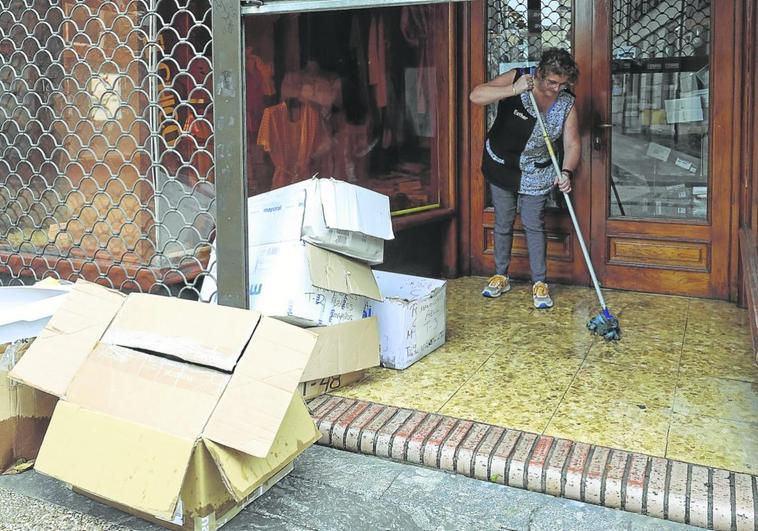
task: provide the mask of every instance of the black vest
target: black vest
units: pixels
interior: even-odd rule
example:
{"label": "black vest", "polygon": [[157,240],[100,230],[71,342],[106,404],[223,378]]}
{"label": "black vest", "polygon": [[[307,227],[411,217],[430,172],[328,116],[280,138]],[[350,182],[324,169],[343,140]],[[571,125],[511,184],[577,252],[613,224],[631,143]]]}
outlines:
{"label": "black vest", "polygon": [[[496,119],[486,136],[485,145],[482,161],[482,172],[486,180],[506,190],[518,192],[520,186],[521,172],[519,163],[521,155],[531,135],[536,124],[536,118],[530,115],[523,104],[520,95],[501,99],[498,103]],[[518,68],[513,83],[529,70]]]}

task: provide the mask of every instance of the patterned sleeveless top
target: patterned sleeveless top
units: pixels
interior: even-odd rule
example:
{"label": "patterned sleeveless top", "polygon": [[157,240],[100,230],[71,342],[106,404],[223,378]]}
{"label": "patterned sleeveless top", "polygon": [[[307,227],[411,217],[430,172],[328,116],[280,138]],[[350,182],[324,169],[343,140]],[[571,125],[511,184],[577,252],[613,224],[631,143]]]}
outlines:
{"label": "patterned sleeveless top", "polygon": [[[517,97],[505,98],[499,101],[496,120],[487,135],[482,162],[482,171],[488,181],[502,188],[528,195],[542,195],[549,192],[553,185],[555,174],[547,149],[528,94],[524,93]],[[575,100],[574,96],[566,90],[560,92],[552,106],[543,117],[549,136],[560,158],[563,127]],[[514,80],[529,71],[519,69]]]}
{"label": "patterned sleeveless top", "polygon": [[[537,122],[522,152],[519,163],[522,174],[519,193],[530,195],[541,195],[546,193],[552,188],[555,178],[555,173],[540,126]],[[561,91],[556,100],[543,117],[544,122],[550,139],[553,144],[562,136],[563,127],[575,100],[574,96],[565,91]],[[525,93],[520,95],[523,104],[527,112],[536,119],[536,115],[528,95]],[[547,160],[548,165],[544,166]]]}

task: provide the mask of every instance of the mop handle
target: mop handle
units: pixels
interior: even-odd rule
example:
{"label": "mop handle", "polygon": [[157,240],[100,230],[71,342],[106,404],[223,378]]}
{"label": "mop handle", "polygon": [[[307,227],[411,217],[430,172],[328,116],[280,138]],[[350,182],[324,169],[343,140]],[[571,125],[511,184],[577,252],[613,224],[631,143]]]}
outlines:
{"label": "mop handle", "polygon": [[[577,234],[582,252],[586,263],[589,270],[594,287],[603,311],[607,309],[606,304],[599,285],[579,224],[574,211],[572,203],[568,194],[563,192],[564,197],[575,229]],[[561,170],[556,157],[544,123],[540,112],[534,97],[532,91],[528,91],[529,96],[539,124],[541,128],[543,137],[549,152],[552,163],[558,179],[562,180]]]}

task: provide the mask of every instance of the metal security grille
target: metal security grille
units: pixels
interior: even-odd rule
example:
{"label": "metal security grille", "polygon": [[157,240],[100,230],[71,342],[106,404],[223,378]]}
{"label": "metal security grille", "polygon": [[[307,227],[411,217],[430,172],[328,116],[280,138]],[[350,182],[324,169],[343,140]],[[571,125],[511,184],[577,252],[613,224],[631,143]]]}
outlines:
{"label": "metal security grille", "polygon": [[[622,60],[702,56],[707,46],[710,27],[710,0],[615,0],[612,7],[614,60]],[[620,64],[614,64],[615,70],[621,70]]]}
{"label": "metal security grille", "polygon": [[215,231],[215,204],[211,62],[211,12],[209,0],[0,0],[0,284],[30,283],[48,276],[71,280],[82,278],[118,289],[196,298],[208,267],[209,243]]}
{"label": "metal security grille", "polygon": [[557,47],[572,51],[571,23],[572,19],[572,0],[488,0],[488,27],[487,66],[490,79],[514,67],[534,64],[538,61],[543,49]]}

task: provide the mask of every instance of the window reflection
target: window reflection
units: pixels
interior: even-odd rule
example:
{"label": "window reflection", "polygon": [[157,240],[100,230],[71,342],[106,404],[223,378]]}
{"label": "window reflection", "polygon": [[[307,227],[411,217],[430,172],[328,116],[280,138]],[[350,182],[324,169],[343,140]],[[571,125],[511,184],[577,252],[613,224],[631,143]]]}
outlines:
{"label": "window reflection", "polygon": [[[629,2],[614,2],[614,42],[611,85],[612,93],[612,119],[610,193],[610,215],[640,218],[706,219],[708,215],[709,74],[708,30],[709,26],[708,1],[691,0],[683,6],[681,2],[659,1],[642,15],[637,9],[629,9]],[[672,7],[683,14],[672,22],[665,10]]]}

